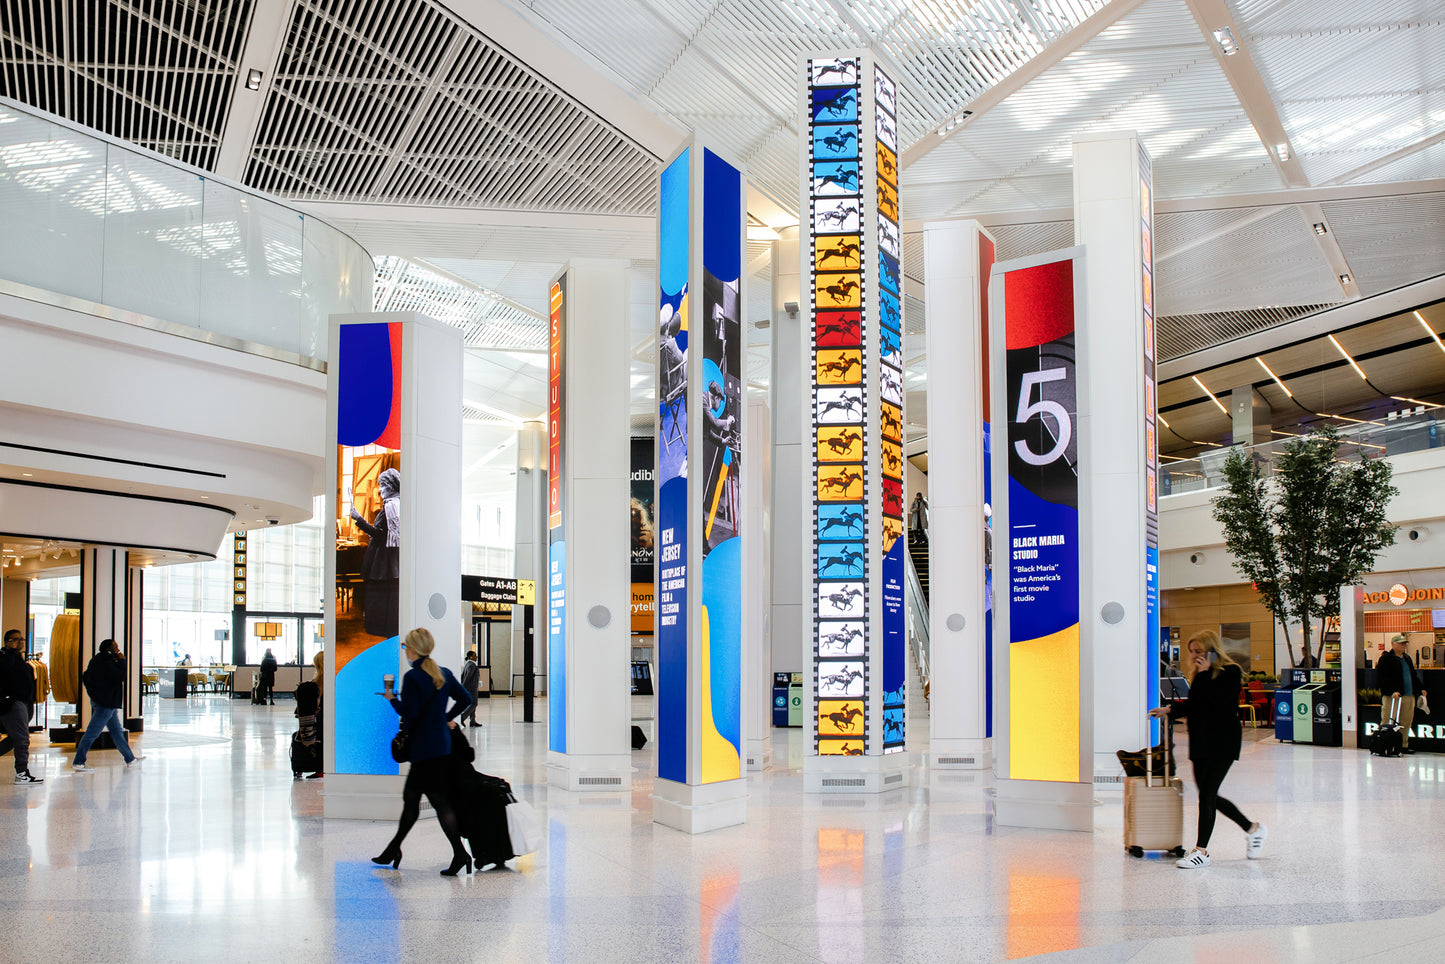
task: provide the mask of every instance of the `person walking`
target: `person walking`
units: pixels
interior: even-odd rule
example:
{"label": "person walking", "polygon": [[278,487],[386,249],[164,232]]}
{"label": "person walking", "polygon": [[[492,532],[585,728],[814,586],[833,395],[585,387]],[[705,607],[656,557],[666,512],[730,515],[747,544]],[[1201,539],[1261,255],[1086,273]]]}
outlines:
{"label": "person walking", "polygon": [[919,491],[910,505],[909,512],[909,521],[910,537],[915,543],[923,544],[927,542],[927,515],[928,509],[927,502],[923,494]]}
{"label": "person walking", "polygon": [[[469,706],[470,696],[447,669],[439,667],[431,655],[436,641],[425,627],[410,630],[403,644],[411,669],[404,675],[399,699],[393,692],[388,678],[384,694],[399,715],[408,742],[410,765],[403,789],[403,808],[396,833],[381,855],[372,858],[373,863],[398,867],[402,857],[401,845],[419,816],[421,796],[426,795],[453,850],[452,865],[440,872],[444,876],[456,876],[461,869],[472,870],[472,860],[462,844],[457,816],[450,797],[449,757],[452,750],[450,728],[456,728],[455,718]],[[454,702],[448,710],[448,697]]]}
{"label": "person walking", "polygon": [[1403,634],[1395,634],[1391,640],[1391,648],[1381,655],[1377,664],[1377,679],[1382,696],[1381,724],[1388,722],[1397,697],[1399,701],[1398,722],[1401,728],[1403,754],[1412,754],[1417,752],[1408,745],[1418,700],[1423,700],[1427,695],[1418,672],[1406,651],[1408,637]]}
{"label": "person walking", "polygon": [[269,705],[274,705],[274,693],[275,677],[277,670],[277,662],[271,649],[267,648],[259,667],[260,683],[258,698],[264,703],[269,701]]}
{"label": "person walking", "polygon": [[34,785],[43,782],[43,778],[33,776],[28,768],[30,740],[29,724],[36,695],[36,683],[33,670],[23,657],[25,641],[20,631],[12,629],[4,633],[3,648],[0,652],[0,727],[5,735],[0,741],[0,754],[13,750],[15,757],[15,772],[14,783],[18,785]]}
{"label": "person walking", "polygon": [[1189,754],[1199,795],[1199,813],[1196,845],[1175,865],[1182,869],[1203,868],[1211,862],[1208,850],[1217,812],[1221,812],[1243,829],[1247,836],[1246,858],[1254,859],[1260,856],[1268,828],[1250,820],[1230,801],[1218,794],[1229,768],[1240,756],[1242,729],[1238,714],[1239,695],[1242,687],[1242,671],[1223,651],[1218,634],[1205,629],[1188,639],[1183,671],[1190,684],[1188,699],[1151,710],[1149,716],[1187,719],[1189,739]]}
{"label": "person walking", "polygon": [[90,662],[82,678],[91,702],[91,717],[84,734],[78,744],[72,768],[79,772],[93,772],[95,768],[87,765],[88,751],[104,729],[109,731],[127,766],[131,766],[146,758],[132,752],[120,720],[125,674],[125,664],[113,639],[104,639],[100,646],[100,651]]}
{"label": "person walking", "polygon": [[480,726],[476,719],[480,678],[480,672],[475,651],[469,651],[466,656],[460,679],[461,684],[467,691],[472,700],[471,704],[462,715],[461,719],[464,724],[470,727],[476,727]]}

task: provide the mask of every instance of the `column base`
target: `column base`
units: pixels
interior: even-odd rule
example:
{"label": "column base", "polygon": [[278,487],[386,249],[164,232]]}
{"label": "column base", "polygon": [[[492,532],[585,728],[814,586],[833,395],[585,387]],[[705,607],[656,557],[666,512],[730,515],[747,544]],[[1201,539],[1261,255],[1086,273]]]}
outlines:
{"label": "column base", "polygon": [[602,791],[613,792],[631,789],[633,768],[630,755],[622,754],[565,754],[548,750],[547,781],[549,786],[571,791]]}
{"label": "column base", "polygon": [[363,819],[395,821],[401,816],[402,794],[405,778],[399,775],[364,775],[328,773],[322,790],[324,818]]}
{"label": "column base", "polygon": [[894,753],[883,755],[855,756],[807,756],[803,763],[804,793],[879,793],[908,787],[910,765],[908,753]]}
{"label": "column base", "polygon": [[748,771],[762,771],[772,766],[773,752],[771,734],[760,738],[751,738],[745,741],[745,764]]}
{"label": "column base", "polygon": [[652,797],[654,805],[654,822],[690,834],[697,834],[744,824],[746,816],[747,784],[745,779],[735,779],[712,784],[690,785],[660,778],[655,779]]}
{"label": "column base", "polygon": [[942,739],[935,737],[930,740],[928,763],[932,770],[991,770],[993,763],[991,738],[962,738]]}
{"label": "column base", "polygon": [[994,822],[998,825],[1036,829],[1062,830],[1092,833],[1094,828],[1093,785],[1084,783],[1019,780],[1000,780],[994,792],[993,803]]}

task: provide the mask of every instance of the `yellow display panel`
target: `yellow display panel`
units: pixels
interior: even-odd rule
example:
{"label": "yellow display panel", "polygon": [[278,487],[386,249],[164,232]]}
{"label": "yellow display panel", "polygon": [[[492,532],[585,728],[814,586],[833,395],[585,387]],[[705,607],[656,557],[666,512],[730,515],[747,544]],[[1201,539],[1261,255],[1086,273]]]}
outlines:
{"label": "yellow display panel", "polygon": [[816,379],[818,384],[826,386],[860,384],[862,380],[862,352],[860,348],[844,349],[822,350],[816,351]]}
{"label": "yellow display panel", "polygon": [[864,474],[861,466],[853,463],[843,465],[827,465],[819,467],[818,476],[819,482],[818,489],[820,501],[827,502],[856,501],[862,493]]}
{"label": "yellow display panel", "polygon": [[816,303],[819,309],[856,308],[861,304],[861,283],[860,274],[856,273],[821,273],[816,275]]}
{"label": "yellow display panel", "polygon": [[1080,746],[1080,635],[1078,623],[1049,636],[1012,644],[1009,648],[1010,779],[1070,782],[1081,781]]}
{"label": "yellow display panel", "polygon": [[865,725],[865,718],[862,701],[857,699],[851,700],[819,700],[817,705],[818,719],[818,732],[820,736],[862,737]]}
{"label": "yellow display panel", "polygon": [[863,456],[863,436],[860,426],[831,426],[818,428],[817,460],[824,462],[833,461],[859,461]]}

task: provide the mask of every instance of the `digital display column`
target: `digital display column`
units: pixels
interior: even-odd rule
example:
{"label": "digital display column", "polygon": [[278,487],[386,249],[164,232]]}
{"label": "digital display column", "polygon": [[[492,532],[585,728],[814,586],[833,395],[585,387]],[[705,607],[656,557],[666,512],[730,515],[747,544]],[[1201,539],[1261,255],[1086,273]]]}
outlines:
{"label": "digital display column", "polygon": [[[1144,430],[1144,460],[1146,484],[1145,520],[1146,632],[1146,706],[1159,706],[1159,660],[1155,655],[1159,648],[1160,628],[1159,524],[1158,519],[1158,452],[1156,372],[1157,365],[1152,246],[1152,186],[1150,158],[1141,144],[1138,151],[1139,165],[1142,293]],[[1157,744],[1159,723],[1151,722],[1151,741]]]}
{"label": "digital display column", "polygon": [[566,579],[565,478],[564,430],[566,363],[564,336],[566,325],[566,275],[553,282],[549,290],[549,406],[548,424],[549,444],[548,471],[548,565],[547,569],[549,750],[567,753]]}
{"label": "digital display column", "polygon": [[808,303],[810,428],[814,447],[809,572],[812,593],[814,746],[819,757],[879,755],[904,749],[906,661],[902,335],[896,86],[866,52],[805,58],[803,105],[806,112],[802,189],[806,205],[803,286]]}

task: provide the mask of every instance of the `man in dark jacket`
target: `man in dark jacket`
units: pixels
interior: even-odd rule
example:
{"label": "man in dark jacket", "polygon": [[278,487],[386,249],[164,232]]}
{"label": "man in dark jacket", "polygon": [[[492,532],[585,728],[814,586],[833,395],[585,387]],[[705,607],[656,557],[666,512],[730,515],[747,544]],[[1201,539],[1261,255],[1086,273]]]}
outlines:
{"label": "man in dark jacket", "polygon": [[106,639],[101,642],[100,651],[90,662],[83,676],[83,681],[91,702],[91,717],[85,733],[78,744],[73,765],[74,771],[93,772],[94,768],[86,765],[88,751],[103,729],[108,729],[116,746],[122,752],[127,768],[144,759],[143,755],[133,755],[120,720],[125,673],[125,664],[113,639]]}
{"label": "man in dark jacket", "polygon": [[36,694],[36,684],[33,670],[23,657],[24,637],[18,630],[11,629],[4,634],[4,649],[0,651],[0,727],[6,735],[0,741],[0,754],[15,750],[15,785],[32,785],[40,783],[44,779],[32,776],[28,770],[30,738],[29,723]]}
{"label": "man in dark jacket", "polygon": [[480,682],[480,674],[475,651],[469,651],[464,662],[459,682],[468,692],[472,699],[472,705],[461,715],[461,722],[471,727],[481,726],[476,720],[476,711]]}
{"label": "man in dark jacket", "polygon": [[1396,634],[1391,641],[1391,649],[1382,654],[1377,665],[1378,681],[1382,696],[1381,723],[1390,721],[1396,698],[1400,699],[1398,721],[1401,728],[1403,753],[1415,753],[1409,746],[1409,741],[1417,700],[1426,696],[1421,679],[1406,651],[1408,639],[1404,634]]}

